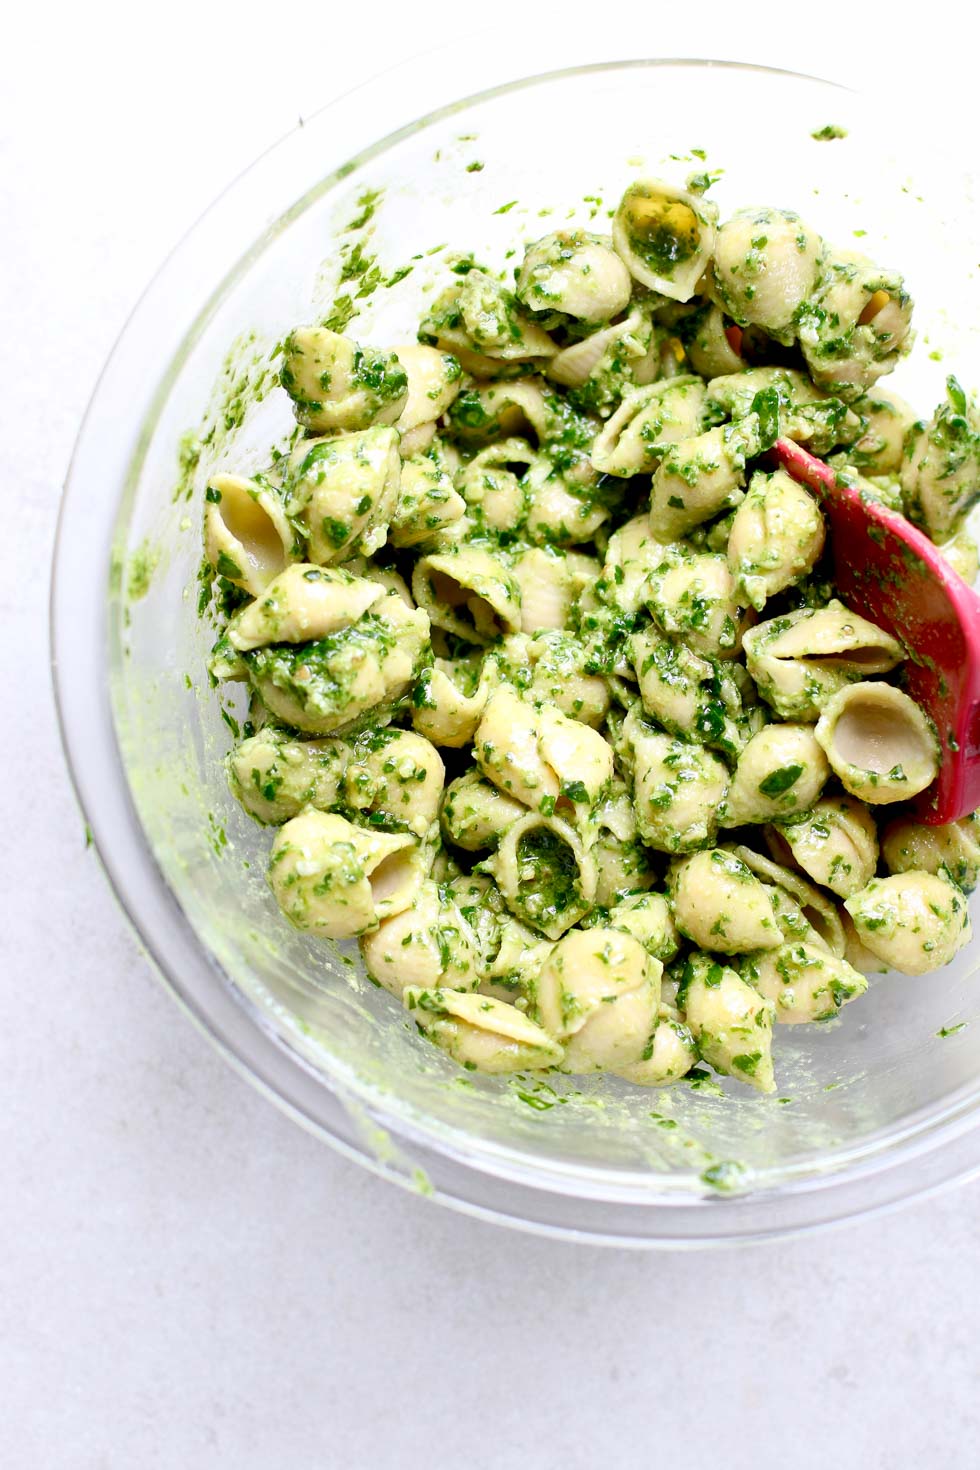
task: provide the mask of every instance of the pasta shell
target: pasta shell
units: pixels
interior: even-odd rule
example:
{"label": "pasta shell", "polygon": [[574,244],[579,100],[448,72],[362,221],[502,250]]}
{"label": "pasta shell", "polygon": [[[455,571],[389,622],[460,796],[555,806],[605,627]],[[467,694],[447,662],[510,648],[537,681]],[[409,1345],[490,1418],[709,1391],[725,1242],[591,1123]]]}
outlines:
{"label": "pasta shell", "polygon": [[483,271],[471,270],[465,277],[448,287],[435,301],[419,327],[420,340],[452,354],[466,371],[481,379],[519,373],[524,365],[540,365],[555,355],[557,348],[549,336],[523,314],[514,296],[496,279]]}
{"label": "pasta shell", "polygon": [[542,238],[528,246],[517,277],[516,296],[530,312],[557,312],[589,324],[603,323],[618,315],[629,303],[631,291],[630,273],[607,238],[582,231],[562,231]]}
{"label": "pasta shell", "polygon": [[274,643],[300,643],[323,638],[353,624],[385,596],[385,589],[373,581],[353,576],[345,570],[297,563],[276,577],[261,596],[236,614],[229,626],[228,637],[234,647],[243,652]]}
{"label": "pasta shell", "polygon": [[493,876],[508,908],[518,919],[555,941],[586,916],[594,903],[597,877],[594,858],[573,826],[561,819],[530,812],[507,828],[492,856],[484,862],[485,870]]}
{"label": "pasta shell", "polygon": [[404,442],[405,435],[440,418],[453,402],[460,390],[462,374],[459,363],[452,355],[443,353],[429,346],[415,343],[396,347],[395,353],[407,377],[407,398],[394,424],[401,434],[403,452],[407,453]]}
{"label": "pasta shell", "polygon": [[885,683],[863,682],[840,690],[828,703],[815,728],[816,737],[846,791],[873,805],[908,799],[926,789],[936,777],[939,767],[939,743],[932,723],[918,705],[903,692]]}
{"label": "pasta shell", "polygon": [[357,555],[371,555],[386,542],[389,524],[397,506],[401,466],[396,429],[389,427],[376,427],[331,438],[299,441],[289,460],[289,511],[302,521],[308,538],[308,559],[320,566],[340,562]]}
{"label": "pasta shell", "polygon": [[472,932],[455,903],[447,900],[437,883],[428,879],[421,885],[410,907],[384,920],[375,930],[360,937],[360,949],[368,974],[393,995],[401,999],[408,987],[435,988],[444,985],[462,991],[475,989],[480,979],[477,952]]}
{"label": "pasta shell", "polygon": [[834,796],[818,800],[804,818],[778,827],[767,828],[766,837],[777,861],[793,860],[817,883],[844,899],[865,887],[876,871],[879,852],[877,831],[873,818],[863,803],[850,796]]}
{"label": "pasta shell", "polygon": [[402,998],[405,1005],[427,1037],[465,1067],[493,1075],[552,1067],[559,1063],[563,1057],[562,1047],[515,1006],[490,996],[439,988],[435,990],[407,987]]}
{"label": "pasta shell", "polygon": [[661,1086],[677,1080],[687,1074],[697,1062],[698,1054],[690,1028],[679,1019],[671,1015],[662,1006],[644,1058],[625,1067],[615,1069],[615,1074],[632,1085],[645,1086]]}
{"label": "pasta shell", "polygon": [[747,667],[762,697],[782,719],[816,721],[828,699],[849,684],[870,675],[890,672],[905,656],[900,643],[835,599],[822,608],[806,608],[759,624],[745,633],[743,641]]}
{"label": "pasta shell", "polygon": [[560,939],[545,961],[533,985],[533,1015],[548,1033],[560,1040],[564,1048],[563,1069],[572,1072],[589,1072],[614,1069],[641,1061],[647,1050],[659,1016],[661,965],[633,937],[618,929],[598,927],[574,931]]}
{"label": "pasta shell", "polygon": [[668,891],[672,913],[678,930],[701,949],[729,955],[780,947],[783,939],[768,891],[739,856],[723,849],[714,848],[690,855],[672,863],[668,878]]}
{"label": "pasta shell", "polygon": [[830,774],[827,758],[812,728],[804,724],[782,723],[765,726],[747,742],[741,751],[720,818],[721,825],[727,827],[791,818],[809,811],[819,796]]}
{"label": "pasta shell", "polygon": [[[840,916],[836,905],[797,872],[772,861],[749,847],[740,844],[732,850],[756,876],[771,885],[774,898],[783,893],[789,896],[797,913],[777,902],[777,915],[785,936],[790,939],[800,938],[817,943],[837,957],[844,956],[845,944]],[[808,929],[799,927],[800,917]]]}
{"label": "pasta shell", "polygon": [[710,262],[715,242],[714,210],[703,199],[660,180],[644,180],[633,183],[625,192],[614,215],[612,236],[614,246],[637,281],[671,299],[682,302],[690,299]]}
{"label": "pasta shell", "polygon": [[882,853],[889,872],[893,874],[914,870],[936,873],[944,870],[964,892],[972,892],[980,878],[980,820],[975,813],[954,823],[930,827],[907,818],[898,818],[888,824],[882,835]]}
{"label": "pasta shell", "polygon": [[281,910],[294,926],[322,937],[337,939],[352,937],[375,927],[384,919],[410,908],[425,878],[418,843],[409,835],[367,831],[337,815],[309,809],[284,824],[278,831],[269,860],[268,879]]}
{"label": "pasta shell", "polygon": [[912,870],[872,881],[864,889],[844,902],[853,921],[858,939],[867,949],[890,967],[910,976],[928,973],[946,965],[973,936],[966,900],[958,888],[946,875]]}
{"label": "pasta shell", "polygon": [[892,371],[911,344],[910,328],[913,303],[899,274],[879,267],[857,252],[836,251],[823,261],[820,284],[812,299],[798,310],[798,338],[813,381],[849,403],[860,397],[882,375]]}
{"label": "pasta shell", "polygon": [[794,340],[796,315],[801,305],[812,295],[817,284],[822,248],[822,239],[791,212],[766,207],[739,210],[716,231],[711,286],[727,312],[739,325],[757,325],[777,340],[789,343]]}
{"label": "pasta shell", "polygon": [[263,824],[280,824],[296,816],[309,805],[327,811],[339,803],[345,771],[351,754],[350,747],[340,740],[299,741],[270,725],[236,745],[225,760],[231,789],[247,813]]}
{"label": "pasta shell", "polygon": [[753,475],[747,495],[735,511],[728,539],[727,554],[729,567],[750,604],[759,612],[770,597],[799,581],[810,572],[820,556],[825,542],[825,528],[822,514],[815,498],[784,471],[778,470],[771,474],[757,472]]}
{"label": "pasta shell", "polygon": [[292,560],[296,538],[288,520],[283,502],[273,490],[257,481],[233,475],[219,474],[210,479],[206,495],[205,524],[205,550],[208,561],[218,574],[254,597],[259,597]]}
{"label": "pasta shell", "polygon": [[684,852],[709,845],[717,831],[718,810],[728,789],[729,771],[721,761],[698,746],[674,738],[649,726],[633,709],[627,716],[616,748],[628,770],[638,827],[643,842],[656,850],[671,853]]}
{"label": "pasta shell", "polygon": [[324,434],[362,430],[374,425],[395,424],[408,398],[408,377],[396,354],[363,346],[322,326],[296,327],[284,341],[281,383],[293,400],[295,417],[309,432]]}
{"label": "pasta shell", "polygon": [[720,1073],[735,1077],[761,1092],[771,1094],[775,1089],[771,1052],[773,1005],[743,980],[734,969],[718,963],[705,954],[696,952],[685,962],[678,998],[701,1055]]}
{"label": "pasta shell", "polygon": [[501,791],[473,768],[452,782],[446,790],[441,817],[442,827],[448,841],[467,851],[476,852],[493,848],[511,825],[526,815],[527,809],[523,803]]}
{"label": "pasta shell", "polygon": [[282,722],[312,734],[352,733],[369,714],[374,724],[384,724],[417,678],[429,648],[429,621],[424,611],[407,609],[403,601],[371,583],[382,596],[362,617],[328,636],[293,644],[280,642],[256,648],[245,654],[249,680],[265,707]]}
{"label": "pasta shell", "polygon": [[795,1024],[829,1020],[836,1016],[841,1007],[864,994],[868,988],[865,975],[852,967],[844,957],[829,954],[824,948],[802,942],[793,942],[767,952],[746,957],[739,966],[742,978],[774,1005],[774,1021],[783,1024]]}
{"label": "pasta shell", "polygon": [[413,595],[419,607],[426,610],[432,623],[472,643],[487,644],[505,633],[518,631],[520,627],[520,592],[517,584],[505,566],[488,552],[472,547],[464,547],[455,551],[422,557],[416,564],[412,580]]}
{"label": "pasta shell", "polygon": [[652,470],[662,458],[668,445],[688,439],[700,429],[705,392],[702,381],[692,376],[680,376],[644,387],[628,390],[618,408],[595,439],[591,453],[592,464],[599,472],[626,477]]}

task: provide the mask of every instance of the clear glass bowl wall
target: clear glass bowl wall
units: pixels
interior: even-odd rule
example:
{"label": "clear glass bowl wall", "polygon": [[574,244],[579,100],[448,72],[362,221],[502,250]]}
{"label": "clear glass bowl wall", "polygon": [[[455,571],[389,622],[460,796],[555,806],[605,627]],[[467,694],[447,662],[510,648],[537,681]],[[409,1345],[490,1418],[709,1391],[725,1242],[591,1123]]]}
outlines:
{"label": "clear glass bowl wall", "polygon": [[[270,836],[245,817],[227,790],[221,759],[232,738],[204,672],[212,630],[196,616],[202,491],[210,469],[253,469],[292,426],[287,398],[275,388],[236,420],[289,326],[325,315],[336,293],[339,245],[360,238],[387,278],[406,264],[412,273],[363,299],[350,333],[381,345],[409,338],[452,249],[502,266],[507,251],[563,224],[605,229],[608,211],[630,179],[646,172],[679,180],[705,167],[720,174],[711,194],[723,213],[753,201],[797,208],[823,235],[901,268],[916,299],[917,348],[894,382],[922,411],[932,411],[951,365],[973,386],[976,363],[978,226],[971,181],[953,161],[905,140],[850,93],[805,78],[731,65],[637,63],[581,69],[494,89],[373,142],[408,110],[386,78],[310,120],[239,181],[183,242],[140,304],[108,366],[83,430],[66,493],[54,586],[55,677],[74,779],[118,894],[170,986],[223,1050],[305,1122],[372,1166],[468,1208],[528,1226],[637,1243],[700,1243],[805,1228],[927,1188],[980,1163],[974,1120],[980,1092],[980,1024],[937,1035],[975,1017],[976,944],[936,976],[873,978],[869,995],[828,1026],[778,1029],[776,1098],[760,1098],[737,1088],[638,1090],[612,1080],[547,1079],[553,1095],[517,1081],[465,1075],[420,1037],[395,1000],[364,981],[354,948],[315,942],[287,928],[264,882]],[[216,433],[176,497],[180,437],[200,428],[209,401]],[[380,195],[374,219],[357,235],[347,231],[367,190]],[[847,127],[846,139],[817,143],[809,134],[828,122]],[[145,595],[134,598],[141,564],[153,569]]]}

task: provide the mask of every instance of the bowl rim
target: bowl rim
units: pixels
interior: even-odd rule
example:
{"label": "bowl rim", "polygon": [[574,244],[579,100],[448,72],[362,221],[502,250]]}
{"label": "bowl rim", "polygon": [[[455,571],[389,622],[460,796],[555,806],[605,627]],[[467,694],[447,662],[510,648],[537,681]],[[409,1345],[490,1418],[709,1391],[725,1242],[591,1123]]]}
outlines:
{"label": "bowl rim", "polygon": [[[342,177],[413,132],[496,96],[585,73],[647,68],[717,68],[793,79],[853,99],[852,89],[799,72],[722,59],[668,58],[597,61],[501,80],[395,127],[340,161],[297,197],[284,162],[304,153],[312,135],[373,92],[391,91],[391,77],[419,64],[415,56],[351,89],[296,126],[238,175],[181,237],[149,282],[118,335],[83,417],[65,481],[54,548],[50,601],[51,663],[58,723],[70,778],[111,888],[158,976],[185,1012],[233,1068],[302,1125],[372,1171],[471,1214],[541,1233],[618,1245],[700,1247],[797,1234],[883,1210],[980,1172],[979,1092],[960,1087],[939,1108],[922,1108],[884,1138],[841,1151],[831,1169],[781,1167],[779,1185],[723,1195],[586,1191],[572,1168],[528,1166],[518,1151],[426,1127],[418,1117],[390,1114],[380,1097],[368,1105],[334,1075],[320,1071],[270,1027],[257,1004],[240,990],[197,936],[157,863],[134,806],[116,732],[110,685],[110,595],[114,528],[174,374],[212,314],[268,237]],[[203,240],[218,281],[190,324],[176,311],[160,380],[142,390],[142,411],[122,417],[133,428],[120,437],[111,475],[104,474],[104,426],[118,429],[120,408],[132,400],[134,351],[149,322],[182,302],[179,277],[182,259]],[[266,199],[278,198],[282,207],[246,238],[252,243],[229,270],[224,250],[223,213],[236,209],[257,223],[267,216]],[[98,515],[88,514],[84,486],[97,471],[115,487]],[[381,1154],[370,1142],[381,1128],[398,1137],[398,1145]],[[206,972],[212,981],[203,992],[184,977]],[[618,1171],[601,1175],[610,1184]]]}

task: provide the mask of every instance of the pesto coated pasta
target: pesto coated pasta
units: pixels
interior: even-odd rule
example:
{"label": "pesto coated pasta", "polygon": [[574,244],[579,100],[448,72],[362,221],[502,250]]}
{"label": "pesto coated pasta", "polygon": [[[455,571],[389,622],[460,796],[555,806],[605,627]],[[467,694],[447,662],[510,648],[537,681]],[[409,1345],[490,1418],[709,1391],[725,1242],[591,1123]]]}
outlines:
{"label": "pesto coated pasta", "polygon": [[773,1092],[779,1024],[825,1024],[868,990],[868,976],[893,969],[914,977],[948,963],[972,934],[966,897],[980,877],[980,840],[972,817],[946,828],[924,827],[904,804],[934,781],[941,756],[935,729],[902,687],[908,649],[835,595],[827,524],[817,498],[766,458],[778,436],[804,445],[918,524],[971,579],[978,559],[962,521],[980,497],[980,411],[956,381],[928,420],[878,382],[911,348],[912,299],[900,274],[832,244],[790,210],[752,204],[721,220],[702,174],[682,188],[653,178],[632,181],[611,215],[610,234],[569,227],[528,242],[501,273],[461,255],[429,300],[414,343],[367,344],[318,322],[295,326],[282,341],[280,378],[298,427],[261,472],[225,465],[207,483],[204,522],[206,576],[220,630],[209,673],[246,685],[250,717],[226,761],[230,790],[253,821],[273,828],[267,881],[286,921],[316,939],[357,939],[367,973],[455,1063],[490,1074],[542,1070],[615,1076],[623,1087],[666,1086],[701,1063],[764,1094]]}

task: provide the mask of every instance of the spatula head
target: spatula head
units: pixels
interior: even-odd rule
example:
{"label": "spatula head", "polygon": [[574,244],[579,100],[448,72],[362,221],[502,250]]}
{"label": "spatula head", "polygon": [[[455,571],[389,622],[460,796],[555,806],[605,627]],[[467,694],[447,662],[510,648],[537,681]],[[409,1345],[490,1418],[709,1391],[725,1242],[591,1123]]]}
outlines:
{"label": "spatula head", "polygon": [[943,749],[938,779],[915,800],[917,816],[931,825],[958,820],[980,806],[980,599],[953,569],[931,541],[905,519],[854,487],[842,482],[832,468],[788,440],[779,439],[772,450],[772,458],[793,477],[819,494],[831,527],[836,589],[845,604],[899,640],[906,647],[905,684],[908,694],[931,716]]}

